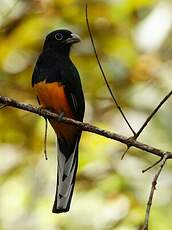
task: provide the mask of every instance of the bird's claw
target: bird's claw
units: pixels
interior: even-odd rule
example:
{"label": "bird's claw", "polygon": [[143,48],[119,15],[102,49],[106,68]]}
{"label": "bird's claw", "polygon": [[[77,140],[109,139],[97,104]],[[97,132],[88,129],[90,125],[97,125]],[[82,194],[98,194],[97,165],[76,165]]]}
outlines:
{"label": "bird's claw", "polygon": [[62,121],[64,116],[64,112],[62,112],[57,115],[59,115],[58,120],[60,123]]}
{"label": "bird's claw", "polygon": [[38,108],[38,109],[41,113],[43,109],[44,109],[46,108],[42,105],[41,104]]}

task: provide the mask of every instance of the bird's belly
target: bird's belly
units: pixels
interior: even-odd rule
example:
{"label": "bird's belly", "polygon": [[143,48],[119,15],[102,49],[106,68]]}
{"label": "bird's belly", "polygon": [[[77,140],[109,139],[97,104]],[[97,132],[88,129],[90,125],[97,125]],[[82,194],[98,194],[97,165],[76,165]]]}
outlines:
{"label": "bird's belly", "polygon": [[50,109],[53,112],[60,113],[62,112],[66,115],[64,116],[73,117],[73,114],[70,108],[69,104],[65,95],[64,89],[64,85],[63,85],[60,83],[56,82],[50,83],[46,83],[43,81],[44,82],[40,82],[34,85],[34,88],[39,99],[41,106],[44,108]]}
{"label": "bird's belly", "polygon": [[[40,103],[43,108],[49,109],[49,110],[58,114],[64,113],[64,116],[74,119],[74,115],[72,111],[65,95],[64,89],[64,85],[60,83],[56,82],[50,83],[45,83],[45,80],[34,85],[34,88],[38,97]],[[72,135],[76,132],[76,128],[74,126],[56,122],[56,121],[50,119],[51,124],[58,136],[62,136],[68,139]]]}

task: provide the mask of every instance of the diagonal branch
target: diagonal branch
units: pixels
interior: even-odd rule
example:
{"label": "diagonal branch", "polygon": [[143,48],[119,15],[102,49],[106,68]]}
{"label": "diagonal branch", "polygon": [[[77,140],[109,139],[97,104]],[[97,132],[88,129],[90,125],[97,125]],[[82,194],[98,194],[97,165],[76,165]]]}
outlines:
{"label": "diagonal branch", "polygon": [[162,161],[162,156],[159,160],[158,158],[158,162],[157,160],[155,163],[143,170],[142,169],[142,173],[144,173],[153,168],[157,165]]}
{"label": "diagonal branch", "polygon": [[[85,123],[75,120],[65,117],[61,117],[60,115],[53,113],[47,110],[43,110],[38,107],[33,107],[33,106],[29,104],[25,104],[17,102],[17,101],[7,97],[1,96],[0,97],[0,103],[9,106],[23,110],[34,113],[38,115],[56,120],[59,122],[61,122],[74,125],[81,129],[81,130],[93,133],[115,140],[128,146],[132,146],[157,156],[162,157],[164,156],[164,151],[137,141],[132,138],[129,138],[125,136],[99,128],[88,123]],[[168,153],[168,159],[172,159],[172,152],[165,152]]]}
{"label": "diagonal branch", "polygon": [[120,106],[114,95],[108,82],[104,71],[99,59],[98,54],[96,49],[95,44],[91,30],[88,17],[88,7],[86,2],[85,8],[86,6],[85,10],[86,16],[86,22],[89,34],[93,48],[95,56],[101,72],[107,87],[112,98],[117,108],[121,114],[128,126],[132,132],[134,136],[136,135],[135,131],[134,131],[129,122],[123,111]]}
{"label": "diagonal branch", "polygon": [[149,199],[148,199],[146,211],[145,220],[143,227],[142,226],[141,230],[148,230],[149,221],[151,206],[152,206],[152,202],[155,190],[156,190],[156,185],[161,172],[165,164],[168,157],[168,154],[164,154],[160,167],[158,171],[155,175],[153,179],[152,184],[151,190],[149,195]]}
{"label": "diagonal branch", "polygon": [[[95,56],[101,72],[107,87],[112,98],[116,106],[119,111],[130,129],[134,135],[133,138],[135,140],[138,138],[147,125],[162,106],[168,99],[172,94],[172,91],[169,92],[158,105],[148,117],[140,128],[137,133],[134,131],[127,118],[123,112],[123,111],[118,103],[118,102],[115,97],[107,80],[106,75],[104,71],[100,61],[98,55],[95,44],[93,36],[91,30],[89,22],[88,11],[88,6],[86,2],[85,6],[85,10],[86,22],[88,31],[91,41]],[[122,158],[123,158],[130,147],[129,145],[127,151],[123,154]]]}
{"label": "diagonal branch", "polygon": [[139,130],[134,136],[135,141],[141,133],[153,117],[159,110],[162,106],[168,99],[172,94],[172,89],[162,100],[158,105],[153,111],[143,124]]}

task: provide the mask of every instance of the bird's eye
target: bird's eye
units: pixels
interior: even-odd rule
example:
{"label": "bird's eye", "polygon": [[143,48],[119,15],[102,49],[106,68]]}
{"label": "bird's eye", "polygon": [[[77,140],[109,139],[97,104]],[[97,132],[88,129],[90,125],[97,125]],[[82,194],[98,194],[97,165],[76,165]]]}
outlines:
{"label": "bird's eye", "polygon": [[55,33],[55,39],[58,40],[58,41],[63,39],[63,35],[61,33],[57,33],[56,35]]}

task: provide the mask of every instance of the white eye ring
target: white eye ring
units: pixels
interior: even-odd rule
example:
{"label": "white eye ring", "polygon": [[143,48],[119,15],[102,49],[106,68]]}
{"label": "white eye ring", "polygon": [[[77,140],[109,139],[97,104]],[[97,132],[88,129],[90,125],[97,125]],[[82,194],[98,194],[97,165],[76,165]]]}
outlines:
{"label": "white eye ring", "polygon": [[57,33],[56,35],[55,33],[55,39],[58,40],[58,41],[63,39],[63,35],[61,33]]}

